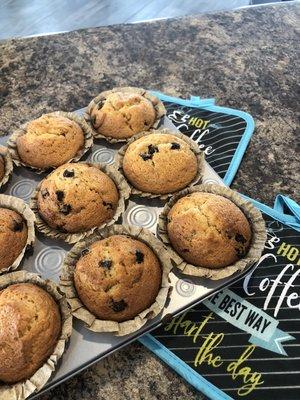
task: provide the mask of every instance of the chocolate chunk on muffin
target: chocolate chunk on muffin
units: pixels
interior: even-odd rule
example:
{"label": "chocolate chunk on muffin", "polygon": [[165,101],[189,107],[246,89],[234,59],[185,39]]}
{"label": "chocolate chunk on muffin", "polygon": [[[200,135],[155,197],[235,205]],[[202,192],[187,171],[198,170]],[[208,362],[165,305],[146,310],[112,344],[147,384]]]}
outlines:
{"label": "chocolate chunk on muffin", "polygon": [[251,240],[252,233],[250,225],[246,217],[239,207],[228,199],[222,196],[210,193],[200,192],[195,192],[181,198],[175,203],[169,212],[167,218],[167,233],[172,247],[180,254],[183,259],[192,264],[200,267],[215,268],[221,268],[232,264],[247,254]]}
{"label": "chocolate chunk on muffin", "polygon": [[0,154],[0,183],[4,177],[5,173],[5,161],[4,157]]}
{"label": "chocolate chunk on muffin", "polygon": [[79,297],[88,310],[100,319],[120,322],[132,319],[153,304],[160,289],[162,276],[162,269],[158,259],[152,250],[144,243],[140,241],[124,235],[113,235],[109,237],[92,243],[81,255],[81,258],[77,261],[74,274],[74,283]]}
{"label": "chocolate chunk on muffin", "polygon": [[27,241],[28,231],[26,222],[20,214],[13,210],[6,208],[1,207],[0,210],[0,271],[12,265],[21,253],[25,246]]}
{"label": "chocolate chunk on muffin", "polygon": [[13,383],[21,381],[31,377],[43,364],[52,353],[61,331],[61,318],[59,308],[52,296],[43,289],[38,286],[31,283],[21,283],[11,285],[0,291],[0,381],[7,383]]}
{"label": "chocolate chunk on muffin", "polygon": [[132,185],[140,191],[155,194],[164,194],[176,192],[186,187],[193,181],[197,174],[198,170],[198,159],[188,142],[174,135],[170,134],[152,133],[138,139],[129,144],[125,152],[122,162],[122,168],[125,176]]}
{"label": "chocolate chunk on muffin", "polygon": [[[106,96],[96,104],[94,104],[90,107],[89,112],[92,125],[95,131],[103,136],[118,139],[127,139],[140,132],[149,130],[155,123],[157,116],[155,105],[158,100],[153,96],[144,96],[142,91],[138,92],[122,90],[123,91],[112,91]],[[152,98],[156,100],[151,101]]]}
{"label": "chocolate chunk on muffin", "polygon": [[84,163],[69,163],[61,166],[55,170],[42,181],[38,191],[37,200],[38,213],[41,217],[51,228],[56,229],[62,232],[74,233],[87,231],[92,228],[97,227],[110,220],[114,216],[119,200],[119,195],[117,187],[111,178],[95,166]]}
{"label": "chocolate chunk on muffin", "polygon": [[28,123],[25,134],[18,136],[16,140],[17,150],[19,156],[22,162],[29,166],[42,169],[54,167],[57,167],[73,159],[84,146],[84,133],[80,125],[76,122],[64,116],[49,114],[44,114],[39,118]]}

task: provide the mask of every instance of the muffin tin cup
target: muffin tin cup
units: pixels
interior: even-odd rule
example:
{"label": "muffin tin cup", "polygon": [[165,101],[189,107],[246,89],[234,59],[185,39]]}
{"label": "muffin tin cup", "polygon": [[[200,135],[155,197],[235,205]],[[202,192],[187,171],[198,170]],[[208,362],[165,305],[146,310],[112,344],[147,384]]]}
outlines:
{"label": "muffin tin cup", "polygon": [[[80,117],[74,113],[59,111],[47,113],[47,115],[61,116],[69,119],[77,123],[81,128],[83,132],[84,136],[84,144],[82,149],[80,149],[74,157],[66,161],[65,163],[79,161],[83,156],[93,145],[93,137],[92,130],[82,117]],[[26,133],[29,122],[24,124],[11,135],[7,143],[13,161],[16,166],[23,166],[32,170],[39,174],[44,172],[48,172],[57,167],[38,168],[25,163],[21,159],[18,153],[17,146],[17,139]]]}
{"label": "muffin tin cup", "polygon": [[27,240],[25,245],[22,251],[13,263],[9,266],[0,270],[0,275],[13,270],[17,269],[21,262],[25,254],[26,250],[30,249],[34,245],[35,237],[35,231],[34,227],[35,219],[35,215],[27,204],[22,200],[16,197],[0,194],[0,208],[5,208],[10,209],[17,212],[26,220],[28,232]]}
{"label": "muffin tin cup", "polygon": [[2,156],[4,160],[4,167],[5,169],[3,178],[0,181],[0,189],[8,182],[12,174],[13,170],[13,165],[12,158],[9,151],[8,152],[8,148],[4,146],[0,146],[0,156]]}
{"label": "muffin tin cup", "polygon": [[68,304],[64,295],[59,291],[59,287],[53,282],[49,280],[44,280],[36,274],[23,271],[18,271],[0,277],[0,291],[13,284],[22,283],[31,283],[37,285],[47,291],[54,299],[59,306],[62,320],[62,328],[60,336],[52,354],[48,358],[46,362],[28,379],[14,384],[0,384],[0,398],[4,400],[23,400],[29,397],[30,395],[39,391],[44,387],[57,367],[58,363],[66,349],[66,345],[72,333],[72,316]]}
{"label": "muffin tin cup", "polygon": [[130,87],[116,87],[116,88],[102,92],[97,96],[90,102],[84,115],[86,121],[90,127],[93,133],[93,136],[98,139],[104,139],[110,143],[127,142],[139,134],[134,135],[129,138],[124,138],[120,139],[107,136],[101,134],[95,130],[92,123],[92,119],[90,114],[93,108],[98,107],[100,103],[104,101],[110,93],[120,92],[124,92],[138,94],[142,96],[151,101],[155,109],[156,113],[156,118],[154,123],[151,128],[157,128],[162,118],[166,114],[166,110],[161,100],[154,96],[149,92],[144,89],[140,88]]}
{"label": "muffin tin cup", "polygon": [[[182,191],[171,198],[162,211],[159,217],[158,228],[158,235],[163,242],[168,248],[173,265],[187,275],[209,278],[213,280],[217,280],[225,278],[239,271],[241,271],[255,262],[258,261],[263,251],[265,242],[267,237],[266,234],[265,222],[260,211],[253,206],[250,202],[245,200],[234,191],[226,187],[208,184],[202,184]],[[222,268],[215,269],[196,266],[188,263],[173,249],[168,237],[167,230],[167,215],[174,204],[181,198],[191,193],[204,192],[220,195],[230,200],[241,209],[247,218],[251,226],[252,234],[252,240],[248,251],[245,257],[230,265]]]}
{"label": "muffin tin cup", "polygon": [[197,184],[201,180],[203,176],[204,162],[204,152],[201,151],[195,141],[194,141],[183,134],[172,131],[168,129],[161,129],[157,130],[152,130],[148,132],[142,132],[133,138],[118,151],[116,161],[118,170],[120,171],[126,180],[131,189],[132,195],[136,195],[140,197],[147,198],[156,198],[161,200],[165,200],[183,190],[183,188],[175,192],[163,194],[156,194],[148,192],[144,192],[134,187],[127,179],[122,166],[125,153],[130,144],[131,144],[136,140],[142,137],[145,137],[152,134],[169,134],[175,136],[179,138],[188,144],[195,155],[197,159],[197,163],[198,167],[196,177],[185,187],[187,188],[191,187]]}
{"label": "muffin tin cup", "polygon": [[[171,289],[168,276],[172,267],[169,255],[163,243],[156,238],[151,232],[145,229],[132,226],[114,225],[101,232],[96,232],[92,236],[81,241],[74,246],[67,255],[64,261],[60,283],[61,289],[65,292],[67,299],[72,311],[73,316],[85,322],[86,329],[96,332],[109,332],[117,336],[122,336],[136,331],[142,327],[148,320],[152,319],[162,311],[165,305]],[[81,255],[82,250],[96,241],[115,235],[125,234],[143,242],[152,249],[160,261],[162,268],[162,280],[160,289],[154,303],[148,308],[137,315],[134,319],[123,322],[118,322],[107,320],[100,320],[85,307],[78,296],[73,279],[76,264]]]}
{"label": "muffin tin cup", "polygon": [[129,187],[122,175],[118,172],[116,168],[112,166],[104,164],[86,163],[85,164],[98,168],[112,179],[117,187],[119,194],[119,201],[114,215],[111,220],[104,223],[100,226],[93,227],[87,231],[76,233],[64,233],[49,226],[41,217],[38,210],[37,197],[42,181],[37,186],[30,200],[30,207],[34,213],[36,218],[36,226],[38,231],[51,238],[64,240],[66,242],[72,244],[92,234],[96,229],[100,230],[115,223],[126,209],[126,202],[129,197],[131,192]]}

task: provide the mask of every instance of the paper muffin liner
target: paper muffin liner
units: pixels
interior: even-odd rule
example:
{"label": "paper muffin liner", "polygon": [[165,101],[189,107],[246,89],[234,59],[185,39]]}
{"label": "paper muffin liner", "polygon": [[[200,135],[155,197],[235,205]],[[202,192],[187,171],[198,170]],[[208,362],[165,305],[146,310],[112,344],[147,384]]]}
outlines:
{"label": "paper muffin liner", "polygon": [[[64,163],[79,161],[83,156],[93,145],[93,136],[92,131],[89,125],[85,122],[84,118],[80,117],[74,113],[59,111],[47,113],[47,115],[61,116],[69,119],[77,123],[81,128],[83,132],[84,136],[84,143],[83,148],[80,149],[74,157]],[[7,144],[13,161],[16,166],[23,166],[29,168],[37,173],[49,172],[49,171],[54,169],[57,167],[52,167],[40,168],[32,166],[23,162],[20,157],[18,153],[17,146],[17,138],[27,133],[27,127],[30,121],[29,121],[13,132],[9,139]]]}
{"label": "paper muffin liner", "polygon": [[158,198],[162,200],[165,200],[185,189],[178,190],[178,191],[165,194],[156,194],[148,192],[144,192],[134,187],[129,181],[126,177],[122,166],[125,153],[130,144],[131,144],[138,139],[153,134],[169,134],[175,136],[179,138],[189,145],[191,149],[195,155],[197,159],[197,163],[198,167],[196,177],[185,187],[187,188],[191,187],[197,184],[201,180],[203,176],[204,162],[204,152],[201,151],[195,141],[191,139],[185,135],[181,133],[177,133],[168,129],[158,129],[139,133],[127,143],[122,147],[119,150],[117,154],[117,160],[116,160],[118,169],[122,174],[126,180],[131,189],[132,195],[136,195],[140,197],[149,198]]}
{"label": "paper muffin liner", "polygon": [[[238,271],[242,271],[255,262],[258,261],[262,253],[267,236],[264,220],[260,211],[253,206],[252,203],[244,199],[234,191],[228,188],[219,185],[203,184],[184,190],[173,197],[166,204],[159,217],[158,230],[158,235],[163,242],[167,245],[173,265],[175,266],[185,274],[200,277],[205,277],[214,280],[218,280],[230,276]],[[205,192],[220,195],[230,200],[242,210],[251,225],[252,237],[249,249],[245,257],[226,267],[215,269],[196,266],[187,262],[173,249],[168,237],[167,230],[167,215],[174,204],[181,198],[193,192]]]}
{"label": "paper muffin liner", "polygon": [[93,233],[97,229],[102,229],[115,223],[126,209],[126,202],[130,195],[130,188],[122,175],[114,167],[109,165],[85,162],[83,163],[98,168],[112,179],[118,189],[119,195],[119,201],[114,215],[111,220],[108,221],[99,226],[94,227],[84,232],[72,233],[65,233],[50,227],[41,217],[38,210],[37,198],[39,190],[43,181],[38,184],[30,200],[30,206],[36,217],[36,226],[38,230],[47,236],[52,238],[64,240],[66,242],[72,244]]}
{"label": "paper muffin liner", "polygon": [[11,196],[2,194],[0,194],[0,208],[5,208],[10,209],[17,212],[26,220],[28,232],[27,240],[25,245],[22,251],[13,263],[9,266],[0,270],[0,275],[9,271],[17,269],[21,262],[24,256],[27,249],[32,247],[34,243],[35,239],[35,231],[34,227],[35,219],[35,215],[27,204],[22,200],[16,197]]}
{"label": "paper muffin liner", "polygon": [[132,87],[118,87],[102,92],[97,96],[90,102],[84,115],[85,120],[89,125],[93,133],[93,136],[98,139],[104,139],[110,143],[127,142],[138,134],[132,136],[129,138],[124,138],[120,139],[107,136],[101,134],[95,130],[92,123],[92,119],[90,113],[94,107],[98,107],[99,103],[100,103],[106,99],[109,94],[116,92],[126,92],[138,94],[144,97],[150,101],[153,105],[155,109],[156,113],[156,120],[151,128],[156,128],[159,124],[162,117],[166,114],[166,110],[162,101],[161,100],[144,89],[140,88]]}
{"label": "paper muffin liner", "polygon": [[[163,243],[159,240],[149,231],[143,228],[131,226],[114,225],[100,232],[98,231],[91,236],[81,241],[74,246],[66,256],[62,270],[60,286],[65,293],[69,304],[71,308],[73,316],[85,322],[87,329],[96,332],[109,332],[117,336],[122,336],[133,332],[141,328],[148,320],[152,319],[162,311],[166,303],[169,293],[171,287],[169,281],[168,276],[172,267],[169,255]],[[162,278],[161,287],[154,302],[151,306],[140,313],[133,319],[123,322],[118,322],[107,320],[100,320],[85,307],[78,296],[73,279],[76,264],[81,255],[82,250],[96,241],[106,238],[113,235],[123,235],[128,235],[143,242],[152,249],[160,261],[162,268]]]}
{"label": "paper muffin liner", "polygon": [[0,396],[1,400],[23,400],[29,397],[30,395],[39,391],[43,388],[50,378],[52,374],[58,367],[58,363],[66,349],[66,346],[72,332],[72,316],[68,304],[64,295],[59,291],[59,287],[53,282],[49,280],[44,280],[36,274],[25,271],[19,271],[0,276],[0,291],[5,288],[13,284],[22,283],[31,283],[39,286],[48,292],[59,306],[62,320],[62,328],[60,336],[52,354],[48,358],[46,362],[29,378],[25,381],[23,381],[13,384],[0,383]]}
{"label": "paper muffin liner", "polygon": [[8,152],[8,148],[4,146],[0,146],[0,156],[2,156],[4,160],[5,171],[2,180],[0,180],[0,189],[7,183],[11,176],[13,171],[13,165],[12,158],[9,151]]}

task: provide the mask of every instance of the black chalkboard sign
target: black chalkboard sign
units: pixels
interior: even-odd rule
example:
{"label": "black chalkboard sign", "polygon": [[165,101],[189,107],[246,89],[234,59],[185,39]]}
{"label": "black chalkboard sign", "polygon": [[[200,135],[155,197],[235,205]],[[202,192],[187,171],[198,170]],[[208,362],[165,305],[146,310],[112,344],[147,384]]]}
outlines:
{"label": "black chalkboard sign", "polygon": [[[152,333],[156,344],[151,346],[151,336],[147,345],[159,355],[162,349],[167,349],[177,357],[171,364],[188,379],[189,371],[193,370],[198,373],[200,379],[205,379],[216,387],[208,387],[207,394],[213,399],[284,400],[300,400],[300,243],[300,232],[278,221],[270,215],[263,213],[269,233],[264,252],[254,271],[245,278],[227,289],[223,290],[193,309],[175,318],[171,322]],[[192,283],[187,279],[184,284],[187,294],[191,287]],[[189,367],[184,371],[182,364],[176,364],[176,359],[183,361]],[[191,383],[195,382],[195,375],[190,379]],[[163,358],[168,362],[168,356]]]}

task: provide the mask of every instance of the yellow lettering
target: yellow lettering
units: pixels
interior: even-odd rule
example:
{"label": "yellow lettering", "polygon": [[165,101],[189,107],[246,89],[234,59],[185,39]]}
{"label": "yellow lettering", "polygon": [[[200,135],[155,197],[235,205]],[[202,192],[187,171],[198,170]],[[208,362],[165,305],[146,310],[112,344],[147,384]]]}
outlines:
{"label": "yellow lettering", "polygon": [[195,125],[197,128],[201,128],[202,124],[203,124],[203,120],[201,119],[197,119],[197,123],[196,121]]}
{"label": "yellow lettering", "polygon": [[[180,326],[182,328],[184,328],[184,335],[188,335],[188,332],[196,325],[192,323],[193,322],[188,320],[183,322],[182,322]],[[193,325],[191,329],[190,327],[191,323]]]}
{"label": "yellow lettering", "polygon": [[227,368],[227,372],[230,372],[233,380],[234,380],[240,376],[242,377],[245,384],[240,389],[239,387],[238,393],[240,396],[244,396],[248,394],[254,390],[258,386],[263,384],[265,382],[261,378],[261,374],[252,371],[251,367],[244,367],[239,369],[242,363],[248,359],[253,352],[256,347],[255,345],[249,345],[239,358],[239,359],[235,361],[230,363]]}
{"label": "yellow lettering", "polygon": [[210,314],[208,314],[199,326],[198,329],[197,326],[193,327],[193,330],[187,334],[189,335],[187,336],[192,336],[192,331],[193,333],[194,329],[197,329],[196,332],[193,336],[193,343],[196,343],[196,341],[199,335],[207,323],[210,319],[214,319],[212,311]]}
{"label": "yellow lettering", "polygon": [[287,257],[289,261],[293,261],[297,258],[299,254],[299,250],[295,247],[291,247],[291,248],[288,253],[287,256]]}
{"label": "yellow lettering", "polygon": [[214,334],[212,331],[206,338],[204,342],[201,347],[200,347],[196,356],[194,360],[194,365],[196,366],[200,365],[204,362],[206,362],[214,367],[218,367],[223,364],[220,357],[218,356],[214,356],[212,352],[222,341],[224,337],[224,333]]}
{"label": "yellow lettering", "polygon": [[210,120],[205,120],[204,122],[203,129],[205,129],[210,122]]}
{"label": "yellow lettering", "polygon": [[286,256],[291,246],[292,245],[285,243],[287,242],[283,242],[277,251],[278,256],[279,255]]}
{"label": "yellow lettering", "polygon": [[176,334],[178,328],[181,324],[185,317],[187,313],[188,312],[184,312],[180,317],[173,318],[169,324],[164,328],[165,331],[169,331],[173,330],[173,333]]}
{"label": "yellow lettering", "polygon": [[191,117],[188,122],[188,124],[192,125],[196,125],[195,124],[197,120],[197,117]]}

